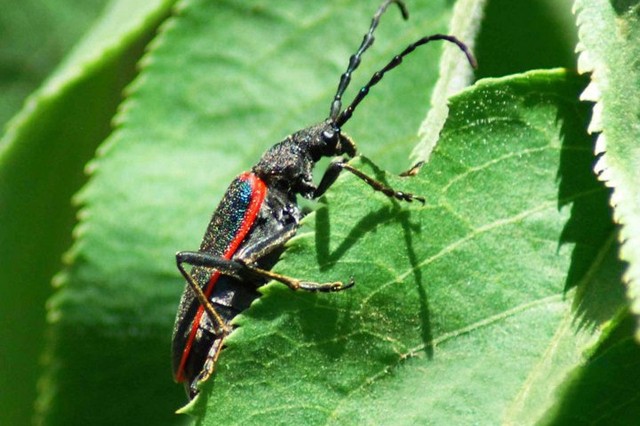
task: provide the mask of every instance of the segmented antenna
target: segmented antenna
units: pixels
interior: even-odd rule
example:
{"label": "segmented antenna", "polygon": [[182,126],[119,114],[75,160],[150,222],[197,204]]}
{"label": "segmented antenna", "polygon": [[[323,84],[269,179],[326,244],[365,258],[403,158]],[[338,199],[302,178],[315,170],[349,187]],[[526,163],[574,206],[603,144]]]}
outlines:
{"label": "segmented antenna", "polygon": [[[393,69],[401,64],[404,57],[411,53],[418,47],[426,44],[432,41],[438,40],[442,40],[450,42],[458,46],[465,55],[472,67],[476,68],[477,64],[475,59],[469,50],[467,46],[455,37],[449,35],[435,34],[420,39],[406,47],[401,53],[397,55],[384,67],[375,73],[373,75],[368,83],[362,87],[349,106],[341,112],[334,120],[335,125],[339,128],[350,119],[355,109],[366,96],[369,92],[370,88],[377,84],[387,72]],[[338,95],[335,96],[340,104]],[[334,112],[332,104],[332,114]],[[334,104],[337,102],[334,99]]]}
{"label": "segmented antenna", "polygon": [[382,15],[391,3],[396,3],[400,9],[402,15],[405,20],[409,17],[405,4],[400,0],[387,0],[380,6],[374,15],[368,32],[365,34],[362,42],[355,54],[350,57],[349,63],[346,71],[342,74],[338,88],[331,105],[330,114],[329,116],[334,122],[340,113],[342,105],[342,96],[350,83],[352,74],[360,64],[362,55],[373,43],[375,39],[373,34],[378,25]]}

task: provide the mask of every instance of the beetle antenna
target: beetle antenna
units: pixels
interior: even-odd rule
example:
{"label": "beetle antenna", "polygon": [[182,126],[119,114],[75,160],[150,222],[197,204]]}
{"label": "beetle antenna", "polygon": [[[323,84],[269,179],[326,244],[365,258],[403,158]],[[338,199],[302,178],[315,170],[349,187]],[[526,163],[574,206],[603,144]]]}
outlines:
{"label": "beetle antenna", "polygon": [[375,39],[373,34],[378,25],[382,15],[391,3],[396,3],[400,9],[402,15],[405,20],[409,17],[407,9],[402,0],[387,0],[383,2],[374,15],[368,32],[365,34],[362,42],[356,53],[351,56],[349,62],[347,69],[341,76],[337,91],[331,104],[330,115],[331,120],[335,121],[339,114],[342,106],[342,96],[350,83],[352,74],[360,64],[362,55],[373,43]]}
{"label": "beetle antenna", "polygon": [[394,57],[385,67],[374,73],[369,82],[364,86],[360,90],[350,105],[342,111],[334,121],[338,128],[347,122],[351,117],[353,112],[360,103],[367,95],[372,87],[378,83],[387,72],[395,68],[401,64],[404,57],[410,54],[418,47],[426,44],[432,41],[438,40],[442,40],[450,42],[458,46],[465,55],[468,61],[473,68],[477,68],[477,63],[474,57],[466,45],[455,37],[450,35],[435,34],[435,35],[426,36],[407,46],[402,52]]}

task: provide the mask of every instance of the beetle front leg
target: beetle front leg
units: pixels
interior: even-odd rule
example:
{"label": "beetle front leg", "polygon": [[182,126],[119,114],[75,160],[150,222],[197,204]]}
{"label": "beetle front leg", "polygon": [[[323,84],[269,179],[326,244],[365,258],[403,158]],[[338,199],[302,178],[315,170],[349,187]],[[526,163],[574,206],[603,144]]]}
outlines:
{"label": "beetle front leg", "polygon": [[[366,183],[376,191],[381,192],[387,196],[402,201],[412,202],[413,200],[417,200],[424,204],[425,200],[423,197],[408,193],[396,190],[378,181],[347,163],[347,160],[341,158],[331,162],[324,175],[314,194],[314,198],[321,196],[335,181],[339,175],[343,170],[347,170]],[[408,174],[417,167],[415,165],[410,171],[404,172]]]}
{"label": "beetle front leg", "polygon": [[420,160],[422,161],[419,161],[406,171],[399,174],[399,176],[404,177],[409,177],[416,176],[424,165],[425,165],[425,161]]}
{"label": "beetle front leg", "polygon": [[343,165],[346,164],[346,160],[343,158],[338,158],[331,161],[329,165],[325,171],[319,185],[315,191],[312,198],[317,198],[323,195],[326,191],[336,180],[343,169]]}

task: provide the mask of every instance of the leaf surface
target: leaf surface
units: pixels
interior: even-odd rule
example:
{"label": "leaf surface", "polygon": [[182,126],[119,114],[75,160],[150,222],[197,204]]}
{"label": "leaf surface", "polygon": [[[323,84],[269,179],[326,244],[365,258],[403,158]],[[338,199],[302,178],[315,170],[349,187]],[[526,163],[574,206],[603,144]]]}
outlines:
{"label": "leaf surface", "polygon": [[484,81],[451,100],[449,119],[429,163],[416,179],[401,179],[383,173],[364,157],[356,165],[395,187],[427,196],[426,205],[397,203],[373,192],[353,176],[344,176],[325,197],[316,213],[309,216],[276,269],[288,275],[319,281],[345,280],[352,274],[357,282],[354,289],[337,294],[296,294],[276,283],[263,288],[264,296],[237,319],[238,329],[228,340],[228,347],[221,355],[216,377],[203,386],[203,394],[194,409],[198,414],[207,407],[201,424],[261,424],[285,421],[294,424],[457,424],[536,423],[557,400],[556,389],[575,368],[586,364],[585,350],[596,343],[604,326],[624,304],[616,257],[616,236],[607,203],[608,192],[591,171],[593,140],[584,132],[589,107],[576,99],[586,80],[569,73],[550,71]]}

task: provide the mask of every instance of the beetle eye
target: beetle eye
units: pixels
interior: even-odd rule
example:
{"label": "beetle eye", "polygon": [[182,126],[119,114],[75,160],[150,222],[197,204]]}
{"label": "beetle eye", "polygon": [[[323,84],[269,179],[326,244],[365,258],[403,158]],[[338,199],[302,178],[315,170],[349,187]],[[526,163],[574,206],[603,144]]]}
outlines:
{"label": "beetle eye", "polygon": [[333,140],[335,137],[335,132],[330,130],[324,130],[322,134],[324,140],[328,142]]}

